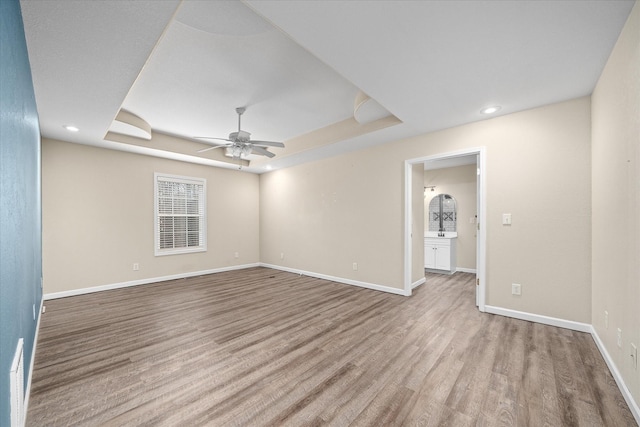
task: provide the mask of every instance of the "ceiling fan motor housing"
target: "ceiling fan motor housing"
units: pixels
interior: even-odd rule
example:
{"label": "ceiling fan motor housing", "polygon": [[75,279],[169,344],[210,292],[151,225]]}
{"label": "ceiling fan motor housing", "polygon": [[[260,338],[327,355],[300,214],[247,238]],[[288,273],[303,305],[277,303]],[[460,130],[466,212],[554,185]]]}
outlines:
{"label": "ceiling fan motor housing", "polygon": [[230,133],[229,136],[229,140],[235,142],[248,143],[250,139],[250,133],[245,131],[240,130],[240,131]]}

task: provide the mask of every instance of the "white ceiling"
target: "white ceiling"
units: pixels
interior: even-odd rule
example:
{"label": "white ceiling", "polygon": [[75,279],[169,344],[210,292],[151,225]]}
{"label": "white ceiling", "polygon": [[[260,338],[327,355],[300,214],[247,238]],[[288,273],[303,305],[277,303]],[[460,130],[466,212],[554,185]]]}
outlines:
{"label": "white ceiling", "polygon": [[[277,156],[267,163],[278,168],[487,118],[479,113],[487,105],[501,105],[500,115],[590,94],[632,7],[634,1],[235,1],[155,0],[49,1],[21,0],[42,135],[46,137],[229,168],[219,157],[197,155],[192,137],[201,135],[225,137],[238,127],[234,107],[247,106],[242,125],[256,139],[284,141],[287,149],[271,149]],[[154,140],[133,143],[106,141],[105,137],[121,108],[146,120],[154,131],[179,137],[164,145]],[[353,120],[355,98],[361,90],[400,121],[388,125],[367,128]],[[246,171],[265,172],[266,157],[252,160]],[[80,133],[70,133],[62,127],[70,123],[80,128]],[[324,138],[340,126],[343,137]]]}

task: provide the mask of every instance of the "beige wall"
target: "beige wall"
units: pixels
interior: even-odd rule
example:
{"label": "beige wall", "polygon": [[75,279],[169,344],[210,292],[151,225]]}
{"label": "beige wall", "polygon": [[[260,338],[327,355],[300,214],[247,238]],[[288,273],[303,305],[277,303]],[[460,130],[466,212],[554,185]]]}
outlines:
{"label": "beige wall", "polygon": [[[592,324],[618,369],[636,401],[640,403],[640,365],[634,370],[630,353],[630,342],[640,346],[640,121],[640,4],[636,3],[592,95],[593,136],[593,171],[592,176],[593,198],[593,295],[592,299],[593,313]],[[617,328],[622,330],[623,348],[617,346]],[[609,314],[609,323],[607,329],[604,319],[605,309]]]}
{"label": "beige wall", "polygon": [[[43,144],[43,244],[46,293],[260,262],[399,289],[403,288],[404,239],[404,160],[472,147],[487,147],[487,304],[575,321],[591,322],[590,254],[590,99],[582,98],[363,150],[258,176],[235,171],[190,164],[47,140]],[[209,252],[162,257],[153,257],[153,175],[155,171],[208,178]],[[501,226],[501,213],[513,213],[513,226]],[[510,290],[513,282],[522,284],[522,297],[512,297]],[[412,280],[417,279],[419,251],[412,262]],[[140,272],[132,271],[131,264],[140,262]],[[232,258],[235,251],[240,253],[240,259]]]}
{"label": "beige wall", "polygon": [[[145,279],[175,275],[243,264],[259,262],[258,228],[259,203],[258,176],[237,171],[197,165],[44,139],[42,144],[43,264],[44,290],[46,294]],[[154,172],[159,172],[207,179],[208,252],[154,257]],[[132,271],[132,263],[139,263],[140,271]],[[234,252],[239,252],[239,259],[234,258]]]}
{"label": "beige wall", "polygon": [[[431,199],[439,194],[449,194],[456,200],[457,218],[456,226],[458,235],[456,240],[457,254],[457,268],[476,270],[476,230],[475,217],[477,213],[477,165],[469,165],[424,171],[424,186],[436,186],[434,193],[428,190],[424,199],[424,230],[429,231],[428,210]],[[469,222],[472,217],[475,223]]]}
{"label": "beige wall", "polygon": [[[591,318],[590,261],[591,257],[590,136],[590,98],[578,99],[479,122],[261,175],[261,261],[269,263],[398,288],[403,287],[403,204],[404,160],[482,146],[487,149],[487,281],[487,305],[491,305],[581,322],[589,322]],[[501,226],[501,213],[513,213],[513,226]],[[511,296],[512,282],[522,284],[522,296]],[[352,271],[351,263],[357,261],[361,265],[359,271]],[[281,252],[285,252],[285,260],[278,258]]]}
{"label": "beige wall", "polygon": [[[353,153],[260,175],[261,212],[260,217],[260,245],[261,261],[270,264],[402,289],[403,262],[401,256],[403,252],[403,185],[404,179],[402,162],[395,162],[392,167],[384,156],[371,156],[370,151],[365,151],[362,158]],[[360,266],[356,272],[351,268],[354,261]],[[280,254],[284,254],[284,259],[280,259]]]}

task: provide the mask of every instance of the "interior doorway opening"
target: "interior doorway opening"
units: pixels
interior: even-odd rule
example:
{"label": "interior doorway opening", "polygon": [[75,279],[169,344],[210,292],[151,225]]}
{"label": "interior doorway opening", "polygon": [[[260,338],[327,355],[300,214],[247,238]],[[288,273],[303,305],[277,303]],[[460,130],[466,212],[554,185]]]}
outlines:
{"label": "interior doorway opening", "polygon": [[405,231],[404,241],[405,245],[404,262],[404,295],[411,295],[413,282],[412,273],[415,261],[413,251],[413,242],[417,239],[424,239],[424,235],[416,236],[412,235],[412,224],[416,221],[424,221],[424,218],[413,218],[412,203],[415,192],[412,190],[417,186],[423,187],[425,182],[413,182],[412,171],[414,166],[420,164],[426,168],[435,167],[451,167],[475,162],[477,170],[477,185],[476,200],[477,212],[476,231],[477,235],[476,242],[476,305],[480,311],[485,312],[486,280],[486,195],[485,187],[486,181],[486,173],[485,169],[486,159],[485,147],[480,147],[405,160]]}

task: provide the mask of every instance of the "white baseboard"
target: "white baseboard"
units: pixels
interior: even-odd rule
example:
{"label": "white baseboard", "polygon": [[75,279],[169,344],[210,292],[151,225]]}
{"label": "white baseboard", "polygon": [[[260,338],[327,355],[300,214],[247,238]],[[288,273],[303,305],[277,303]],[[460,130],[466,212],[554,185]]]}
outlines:
{"label": "white baseboard", "polygon": [[159,282],[184,278],[204,275],[228,271],[244,269],[254,267],[258,267],[260,263],[254,263],[250,264],[238,265],[187,273],[182,273],[173,275],[158,277],[137,280],[111,284],[59,292],[44,294],[44,300],[54,299],[85,294],[90,293],[127,287],[135,286]]}
{"label": "white baseboard", "polygon": [[422,277],[422,278],[415,282],[411,284],[411,289],[414,289],[419,286],[425,283],[426,283],[426,277]]}
{"label": "white baseboard", "polygon": [[296,269],[270,264],[260,263],[260,266],[293,273],[327,280],[350,285],[357,286],[369,289],[405,296],[410,296],[402,289],[396,288],[365,282],[348,279],[312,272]]}
{"label": "white baseboard", "polygon": [[639,426],[640,424],[640,407],[633,397],[622,377],[617,367],[600,338],[595,329],[591,325],[591,334],[612,375],[633,415]]}
{"label": "white baseboard", "polygon": [[[337,277],[328,275],[263,263],[252,263],[195,272],[158,277],[91,287],[59,292],[44,294],[44,300],[48,300],[97,292],[159,282],[222,272],[256,267],[260,266],[307,276],[319,278],[332,281],[400,295],[408,296],[403,289],[400,289],[376,284]],[[421,284],[420,280],[412,285],[415,287]],[[421,282],[424,282],[424,277]]]}
{"label": "white baseboard", "polygon": [[456,270],[457,272],[461,272],[477,274],[477,270],[475,269],[469,268],[457,267]]}
{"label": "white baseboard", "polygon": [[528,321],[538,323],[554,326],[577,331],[590,333],[592,329],[590,324],[578,322],[557,318],[541,315],[518,311],[494,306],[485,305],[485,312]]}
{"label": "white baseboard", "polygon": [[25,392],[23,407],[24,414],[22,419],[26,422],[27,418],[30,393],[34,369],[34,365],[36,353],[38,338],[42,316],[43,314],[44,298],[41,298],[38,320],[36,326],[34,338],[33,343],[32,351],[26,385]]}

